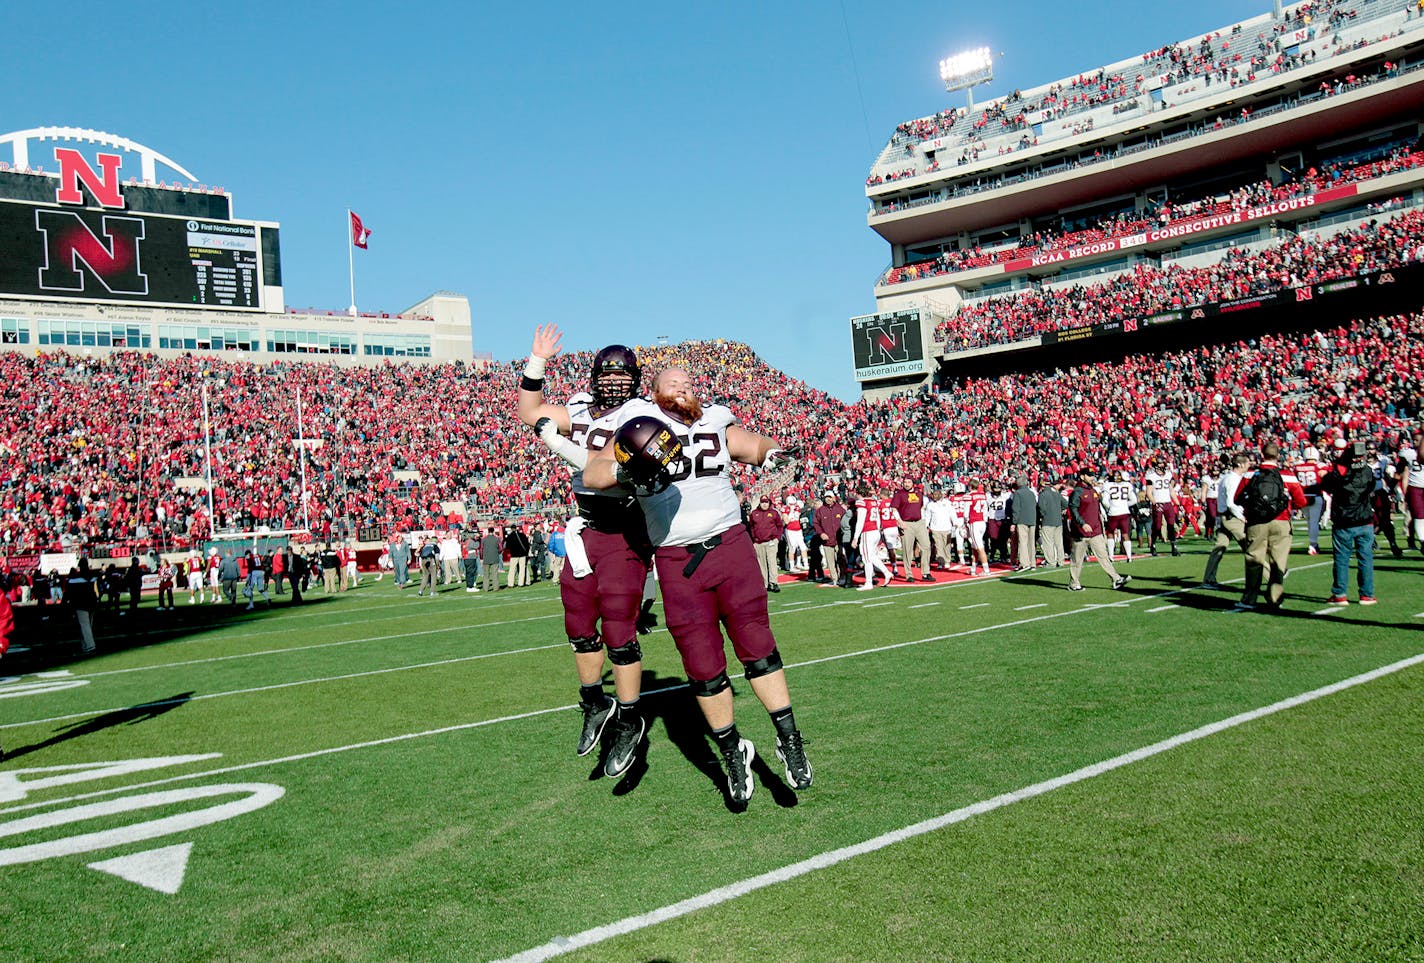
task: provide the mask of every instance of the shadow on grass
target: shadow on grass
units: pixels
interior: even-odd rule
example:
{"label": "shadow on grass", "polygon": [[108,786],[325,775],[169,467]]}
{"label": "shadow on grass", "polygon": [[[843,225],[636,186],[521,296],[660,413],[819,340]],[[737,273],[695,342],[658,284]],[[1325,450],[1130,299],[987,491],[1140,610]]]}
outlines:
{"label": "shadow on grass", "polygon": [[[95,640],[101,655],[191,638],[232,626],[259,623],[274,615],[295,607],[306,610],[336,602],[336,596],[305,596],[300,603],[292,603],[290,594],[274,598],[272,606],[259,605],[251,612],[246,611],[244,602],[238,605],[183,605],[163,614],[148,605],[122,615],[107,607],[95,613]],[[29,649],[22,656],[6,660],[27,672],[71,666],[88,658],[79,652],[79,631],[73,615],[68,608],[53,605],[16,607],[16,643]]]}
{"label": "shadow on grass", "polygon": [[194,694],[193,690],[165,698],[106,713],[86,721],[60,727],[54,736],[34,744],[6,751],[3,759],[7,762],[28,754],[73,740],[96,734],[120,725],[135,725],[161,716],[189,702]]}
{"label": "shadow on grass", "polygon": [[[732,801],[727,791],[726,778],[709,736],[706,721],[688,684],[684,679],[661,677],[651,670],[644,670],[640,706],[651,736],[658,721],[665,737],[722,795],[728,809],[737,813],[746,807]],[[784,808],[794,807],[799,801],[796,794],[759,754],[751,767],[754,774],[778,805]],[[619,778],[612,791],[615,796],[625,796],[636,790],[649,769],[646,740],[629,769]],[[605,778],[603,769],[611,739],[612,726],[606,732],[598,761],[589,776],[590,782]]]}

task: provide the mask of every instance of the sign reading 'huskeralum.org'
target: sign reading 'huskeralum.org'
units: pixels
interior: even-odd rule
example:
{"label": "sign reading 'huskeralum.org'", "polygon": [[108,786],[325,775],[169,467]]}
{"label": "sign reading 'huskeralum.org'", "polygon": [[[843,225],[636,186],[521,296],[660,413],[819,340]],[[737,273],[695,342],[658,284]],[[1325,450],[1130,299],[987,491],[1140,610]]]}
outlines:
{"label": "sign reading 'huskeralum.org'", "polygon": [[929,359],[926,355],[921,315],[917,309],[891,313],[854,317],[850,321],[853,346],[854,376],[859,382],[922,374],[929,370]]}

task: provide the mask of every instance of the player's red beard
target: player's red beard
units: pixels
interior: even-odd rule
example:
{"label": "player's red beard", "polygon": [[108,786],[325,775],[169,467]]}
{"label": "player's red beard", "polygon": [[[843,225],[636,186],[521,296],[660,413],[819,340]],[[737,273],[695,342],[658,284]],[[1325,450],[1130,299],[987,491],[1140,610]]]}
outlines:
{"label": "player's red beard", "polygon": [[654,400],[660,409],[673,415],[688,425],[700,419],[702,412],[702,406],[696,398],[691,396],[684,397],[676,394],[657,391],[654,395]]}

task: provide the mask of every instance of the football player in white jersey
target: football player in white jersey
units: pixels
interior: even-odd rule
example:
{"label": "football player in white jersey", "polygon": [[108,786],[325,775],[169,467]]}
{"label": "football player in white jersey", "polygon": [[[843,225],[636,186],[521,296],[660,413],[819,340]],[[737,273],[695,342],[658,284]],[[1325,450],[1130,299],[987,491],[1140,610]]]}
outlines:
{"label": "football player in white jersey", "polygon": [[1401,446],[1397,471],[1405,480],[1405,503],[1410,526],[1409,533],[1411,545],[1424,553],[1424,430],[1416,430],[1413,435],[1412,442]]}
{"label": "football player in white jersey", "polygon": [[776,732],[776,750],[792,787],[803,790],[812,784],[812,772],[793,714],[784,669],[769,623],[767,592],[730,478],[733,461],[775,469],[786,467],[791,459],[771,438],[743,429],[730,409],[717,404],[701,405],[688,372],[675,368],[662,371],[654,382],[653,402],[637,400],[625,407],[613,445],[591,456],[583,480],[594,489],[635,483],[655,552],[667,626],[680,653],[688,679],[726,766],[729,803],[735,810],[745,806],[754,790],[751,766],[756,750],[736,729],[722,626],[752,688],[768,712]]}
{"label": "football player in white jersey", "polygon": [[1107,514],[1106,532],[1111,550],[1116,554],[1118,543],[1125,553],[1127,562],[1131,563],[1133,552],[1132,525],[1132,513],[1137,501],[1137,493],[1128,471],[1122,470],[1116,473],[1116,478],[1109,477],[1102,487],[1103,506]]}
{"label": "football player in white jersey", "polygon": [[[560,350],[561,334],[553,324],[536,327],[529,362],[521,378],[518,410],[521,421],[536,428],[542,441],[574,467],[573,488],[579,511],[564,536],[569,559],[560,576],[560,591],[565,613],[565,627],[573,652],[579,680],[583,721],[576,749],[578,756],[587,755],[600,741],[605,727],[613,720],[613,739],[603,766],[606,776],[619,777],[631,766],[647,726],[639,707],[642,676],[641,650],[637,637],[640,604],[652,560],[642,513],[629,493],[598,490],[585,486],[581,472],[590,454],[603,450],[612,440],[619,414],[638,390],[642,374],[632,349],[613,344],[596,353],[590,372],[590,392],[575,393],[564,406],[549,403],[544,400],[543,377],[546,365]],[[613,669],[616,703],[603,691],[604,649]]]}
{"label": "football player in white jersey", "polygon": [[1153,557],[1157,556],[1157,542],[1164,534],[1170,545],[1172,555],[1177,557],[1181,554],[1176,544],[1177,537],[1179,497],[1176,491],[1177,484],[1175,474],[1167,465],[1165,458],[1159,455],[1153,459],[1152,467],[1144,476],[1151,503],[1152,513],[1152,524],[1148,550]]}

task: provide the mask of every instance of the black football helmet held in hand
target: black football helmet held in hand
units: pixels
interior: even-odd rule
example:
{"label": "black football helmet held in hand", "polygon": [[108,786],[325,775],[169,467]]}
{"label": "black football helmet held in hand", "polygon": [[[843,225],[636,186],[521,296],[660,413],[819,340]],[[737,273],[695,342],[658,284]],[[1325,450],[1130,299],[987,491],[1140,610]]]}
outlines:
{"label": "black football helmet held in hand", "polygon": [[619,466],[621,481],[623,476],[643,495],[664,490],[671,482],[669,466],[682,456],[682,445],[668,424],[655,417],[645,415],[632,418],[618,429],[612,441],[613,454]]}
{"label": "black football helmet held in hand", "polygon": [[[641,371],[635,352],[626,346],[615,344],[601,349],[593,359],[590,375],[590,391],[598,408],[604,409],[615,408],[631,399],[639,392],[641,385]],[[627,376],[627,380],[619,375]]]}

